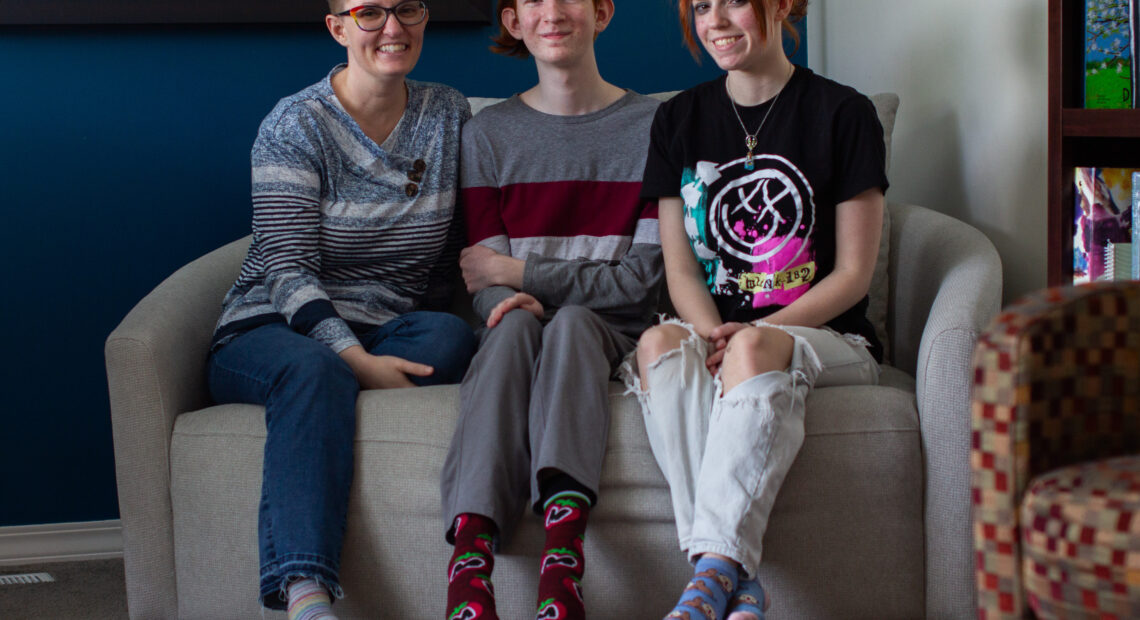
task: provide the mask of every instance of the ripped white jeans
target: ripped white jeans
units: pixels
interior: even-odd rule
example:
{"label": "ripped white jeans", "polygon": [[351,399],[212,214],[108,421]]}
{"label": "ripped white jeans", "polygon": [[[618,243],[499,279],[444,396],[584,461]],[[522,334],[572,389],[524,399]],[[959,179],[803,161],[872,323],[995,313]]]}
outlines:
{"label": "ripped white jeans", "polygon": [[642,391],[633,354],[620,371],[628,389],[638,395],[654,457],[669,484],[680,545],[694,563],[699,554],[713,552],[739,561],[748,577],[754,577],[761,560],[764,536],[775,497],[804,439],[804,399],[812,387],[877,383],[880,370],[861,337],[840,334],[828,328],[773,326],[794,336],[792,362],[786,371],[774,371],[751,377],[721,396],[721,377],[710,375],[704,363],[713,346],[696,334],[692,326],[677,320],[668,321],[687,328],[690,335],[679,347],[663,355],[646,369],[650,391]]}

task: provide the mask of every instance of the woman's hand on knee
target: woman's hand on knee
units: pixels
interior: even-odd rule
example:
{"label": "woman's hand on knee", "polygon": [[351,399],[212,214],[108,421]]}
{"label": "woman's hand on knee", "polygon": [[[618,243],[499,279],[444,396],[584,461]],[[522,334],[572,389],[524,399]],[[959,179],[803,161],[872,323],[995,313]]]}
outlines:
{"label": "woman's hand on knee", "polygon": [[487,328],[493,328],[501,321],[503,316],[512,310],[517,309],[522,309],[532,313],[537,318],[541,320],[544,315],[544,309],[541,303],[535,298],[527,293],[520,292],[502,301],[492,309],[487,320]]}
{"label": "woman's hand on knee", "polygon": [[362,389],[383,389],[416,386],[409,380],[408,375],[423,377],[430,376],[435,371],[431,366],[388,355],[379,356],[369,353],[359,346],[353,346],[341,352],[341,356],[351,367]]}

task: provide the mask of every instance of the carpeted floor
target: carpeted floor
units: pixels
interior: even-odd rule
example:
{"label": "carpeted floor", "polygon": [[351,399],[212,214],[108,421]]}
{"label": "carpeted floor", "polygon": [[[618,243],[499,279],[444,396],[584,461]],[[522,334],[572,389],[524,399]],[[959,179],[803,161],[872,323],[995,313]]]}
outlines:
{"label": "carpeted floor", "polygon": [[7,620],[120,620],[128,618],[123,565],[122,559],[113,559],[14,566],[0,566],[0,576],[48,572],[56,581],[47,583],[0,585],[0,618]]}

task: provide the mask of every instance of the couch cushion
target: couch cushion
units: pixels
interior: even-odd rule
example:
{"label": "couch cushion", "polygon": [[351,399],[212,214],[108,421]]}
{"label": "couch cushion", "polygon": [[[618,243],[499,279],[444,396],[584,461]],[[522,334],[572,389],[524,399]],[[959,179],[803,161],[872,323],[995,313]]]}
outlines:
{"label": "couch cushion", "polygon": [[[916,617],[922,615],[922,476],[917,418],[905,374],[885,371],[883,387],[819,388],[808,397],[805,444],[776,502],[768,537],[763,577],[781,617]],[[346,617],[375,617],[380,608],[386,617],[443,617],[443,571],[451,550],[443,540],[438,481],[458,407],[458,389],[448,386],[362,393],[358,405],[356,465],[341,573],[347,597],[337,608]],[[257,617],[257,517],[265,426],[262,407],[224,404],[177,417],[171,445],[171,482],[180,617]],[[613,411],[598,508],[593,511],[587,544],[590,567],[584,580],[588,606],[599,618],[661,618],[692,572],[678,548],[667,487],[650,451],[636,400],[611,384]],[[498,558],[494,578],[503,618],[533,615],[542,532],[537,519],[525,518],[511,545]],[[635,592],[667,593],[647,600],[630,595]],[[629,570],[635,566],[653,566],[653,571]]]}

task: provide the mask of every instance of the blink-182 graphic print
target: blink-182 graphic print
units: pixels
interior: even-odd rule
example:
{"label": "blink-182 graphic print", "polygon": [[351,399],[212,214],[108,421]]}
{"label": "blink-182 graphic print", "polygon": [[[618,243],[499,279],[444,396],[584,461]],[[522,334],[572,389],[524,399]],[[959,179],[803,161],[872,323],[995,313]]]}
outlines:
{"label": "blink-182 graphic print", "polygon": [[815,207],[812,188],[805,175],[790,161],[780,156],[768,154],[756,156],[754,170],[746,170],[744,157],[721,164],[705,161],[698,162],[695,169],[684,168],[681,191],[684,207],[684,225],[692,248],[706,275],[706,283],[714,297],[736,298],[738,307],[760,308],[771,305],[787,305],[807,292],[816,276],[816,261],[814,245]]}

